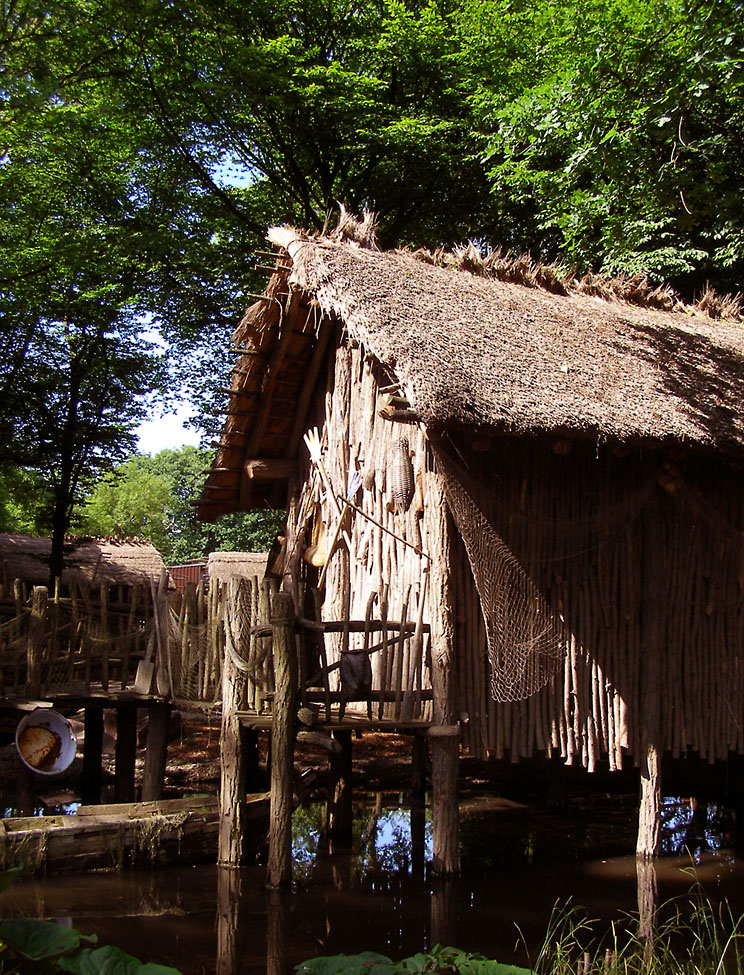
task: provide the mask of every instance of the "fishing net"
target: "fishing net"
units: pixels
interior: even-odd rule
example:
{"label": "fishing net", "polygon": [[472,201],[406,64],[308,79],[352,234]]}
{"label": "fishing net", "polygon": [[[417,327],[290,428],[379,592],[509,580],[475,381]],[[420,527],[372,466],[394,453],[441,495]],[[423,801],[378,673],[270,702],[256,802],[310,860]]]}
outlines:
{"label": "fishing net", "polygon": [[561,622],[489,520],[476,500],[474,487],[468,485],[469,478],[440,450],[435,450],[437,466],[441,474],[446,498],[467,552],[481,604],[487,636],[491,695],[497,702],[523,701],[546,685],[564,660],[567,648]]}

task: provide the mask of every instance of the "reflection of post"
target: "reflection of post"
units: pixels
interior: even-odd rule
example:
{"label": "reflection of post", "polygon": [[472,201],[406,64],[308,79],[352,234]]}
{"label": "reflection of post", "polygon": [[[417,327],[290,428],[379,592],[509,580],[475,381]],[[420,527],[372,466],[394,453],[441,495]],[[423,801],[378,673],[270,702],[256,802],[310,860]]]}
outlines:
{"label": "reflection of post", "polygon": [[[286,975],[288,958],[289,954],[287,950],[289,937],[288,923],[289,917],[288,896],[284,891],[274,890],[267,894],[267,926],[266,966],[267,975]],[[234,972],[240,971],[235,967]],[[226,971],[222,975],[229,975]]]}
{"label": "reflection of post", "polygon": [[217,872],[217,902],[218,906],[216,975],[233,975],[240,971],[240,955],[238,934],[239,928],[239,914],[242,889],[242,874],[240,870],[218,867]]}
{"label": "reflection of post", "polygon": [[658,907],[658,891],[656,870],[654,860],[637,857],[636,863],[639,923],[638,935],[640,940],[644,943],[644,956],[648,961],[653,953],[657,905]]}
{"label": "reflection of post", "polygon": [[445,877],[434,882],[431,895],[430,938],[431,945],[452,946],[458,944],[458,906],[459,882],[456,877]]}
{"label": "reflection of post", "polygon": [[271,804],[267,874],[267,885],[273,887],[290,884],[292,871],[291,856],[292,779],[293,775],[293,732],[297,683],[297,662],[294,637],[294,604],[288,592],[275,593],[272,603],[272,621],[275,676],[275,689],[271,747]]}

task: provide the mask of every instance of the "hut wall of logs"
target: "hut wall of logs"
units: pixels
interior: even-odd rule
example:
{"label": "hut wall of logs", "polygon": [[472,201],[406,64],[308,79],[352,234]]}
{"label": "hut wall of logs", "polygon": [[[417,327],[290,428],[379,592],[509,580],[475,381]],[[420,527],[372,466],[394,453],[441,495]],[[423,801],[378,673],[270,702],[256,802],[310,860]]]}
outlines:
{"label": "hut wall of logs", "polygon": [[429,556],[423,520],[426,497],[426,470],[431,461],[423,432],[414,424],[393,424],[379,415],[381,392],[390,381],[367,361],[360,347],[340,342],[327,362],[327,385],[312,411],[301,489],[294,504],[295,523],[288,534],[286,565],[290,587],[301,587],[297,602],[307,616],[328,621],[353,621],[358,625],[319,635],[320,648],[310,640],[306,678],[325,661],[331,690],[353,699],[366,697],[363,688],[371,682],[377,717],[431,720],[431,683],[428,592]]}
{"label": "hut wall of logs", "polygon": [[452,812],[458,746],[478,756],[516,761],[541,755],[592,771],[638,765],[641,785],[638,854],[652,857],[659,849],[661,755],[697,753],[712,763],[744,750],[744,495],[740,478],[744,444],[744,333],[736,322],[708,323],[697,309],[618,301],[609,290],[601,299],[568,281],[546,287],[514,266],[478,260],[473,247],[464,255],[383,253],[356,231],[318,239],[284,226],[268,233],[275,248],[266,293],[249,309],[233,337],[237,356],[218,454],[198,505],[202,519],[288,501],[279,597],[291,596],[294,616],[275,620],[288,642],[296,641],[299,695],[366,699],[369,720],[370,683],[378,718],[431,723],[436,860],[444,873],[457,869],[456,830],[442,824]]}

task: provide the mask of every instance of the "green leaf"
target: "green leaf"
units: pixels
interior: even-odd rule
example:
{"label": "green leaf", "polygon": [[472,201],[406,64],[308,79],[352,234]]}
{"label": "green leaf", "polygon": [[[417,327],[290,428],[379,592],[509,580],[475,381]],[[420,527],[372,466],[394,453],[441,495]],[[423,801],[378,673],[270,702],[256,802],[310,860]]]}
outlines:
{"label": "green leaf", "polygon": [[107,946],[97,949],[85,949],[72,956],[60,959],[59,965],[62,970],[77,975],[180,975],[177,969],[152,963],[143,963],[115,946]]}
{"label": "green leaf", "polygon": [[392,975],[395,969],[393,962],[385,956],[374,952],[364,952],[354,955],[321,956],[302,963],[295,968],[296,975]]}
{"label": "green leaf", "polygon": [[72,928],[68,928],[54,922],[31,919],[13,919],[0,922],[0,937],[16,952],[26,958],[36,961],[56,957],[75,950],[83,943],[96,943],[97,935],[86,936]]}

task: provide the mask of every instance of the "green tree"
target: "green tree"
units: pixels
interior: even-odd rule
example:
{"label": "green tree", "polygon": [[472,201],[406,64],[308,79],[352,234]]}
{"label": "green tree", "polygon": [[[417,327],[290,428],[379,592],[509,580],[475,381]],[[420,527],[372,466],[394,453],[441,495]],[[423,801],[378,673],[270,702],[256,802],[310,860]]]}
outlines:
{"label": "green tree", "polygon": [[[744,217],[738,177],[744,163],[744,5],[726,0],[706,4],[695,0],[556,0],[506,15],[512,20],[521,50],[504,84],[494,85],[491,74],[483,72],[475,100],[491,133],[486,139],[486,156],[492,192],[506,218],[508,230],[518,245],[562,259],[580,270],[593,269],[608,273],[646,273],[656,280],[668,279],[690,294],[710,280],[721,288],[739,288],[744,264]],[[496,5],[485,5],[481,17],[497,17]]]}
{"label": "green tree", "polygon": [[200,493],[205,468],[211,461],[211,452],[186,445],[178,450],[166,449],[154,455],[138,455],[120,465],[96,484],[79,513],[76,524],[77,530],[93,535],[139,536],[151,541],[171,564],[203,558],[214,550],[264,551],[270,546],[279,527],[276,519],[264,512],[228,515],[213,525],[205,525],[197,520],[194,506],[190,503]]}

